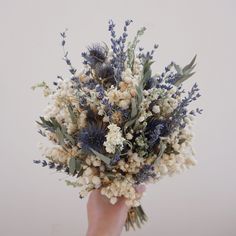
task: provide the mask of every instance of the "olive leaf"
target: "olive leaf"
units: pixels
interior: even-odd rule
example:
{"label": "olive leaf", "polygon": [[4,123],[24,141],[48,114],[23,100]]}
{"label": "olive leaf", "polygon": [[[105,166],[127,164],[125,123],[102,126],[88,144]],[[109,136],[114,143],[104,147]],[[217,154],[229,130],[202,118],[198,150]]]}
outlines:
{"label": "olive leaf", "polygon": [[167,147],[167,146],[165,143],[161,143],[160,146],[160,150],[154,162],[156,165],[158,163],[161,158]]}
{"label": "olive leaf", "polygon": [[69,168],[70,172],[72,175],[76,173],[74,172],[78,172],[80,171],[82,167],[81,165],[81,161],[76,157],[71,157],[69,161]]}
{"label": "olive leaf", "polygon": [[131,42],[128,43],[127,56],[128,58],[127,63],[128,65],[131,69],[133,72],[133,67],[135,55],[135,50],[140,40],[139,41],[139,37],[143,35],[146,29],[147,28],[143,27],[139,30],[138,30],[136,35],[131,44]]}
{"label": "olive leaf", "polygon": [[44,117],[40,117],[41,122],[37,121],[36,121],[40,126],[49,131],[55,133],[58,139],[59,144],[63,146],[65,145],[65,140],[69,141],[73,146],[75,143],[75,141],[72,136],[67,133],[67,130],[65,126],[59,123],[56,119],[57,118],[52,117],[48,120],[47,121]]}
{"label": "olive leaf", "polygon": [[137,109],[137,105],[136,100],[137,99],[133,98],[131,100],[131,119],[135,117],[137,114],[138,110]]}
{"label": "olive leaf", "polygon": [[126,133],[126,130],[131,126],[134,124],[138,117],[138,112],[137,115],[132,119],[131,119],[125,123],[123,130],[124,130],[124,133]]}
{"label": "olive leaf", "polygon": [[192,59],[190,63],[183,68],[182,68],[178,65],[174,63],[173,64],[175,69],[177,73],[175,76],[176,76],[176,81],[175,79],[174,85],[178,87],[179,85],[189,78],[195,74],[195,72],[192,72],[196,65],[195,63],[197,55],[195,55],[193,59]]}
{"label": "olive leaf", "polygon": [[60,128],[58,127],[55,131],[56,136],[57,136],[59,144],[62,146],[66,145],[65,144],[64,140],[64,136]]}
{"label": "olive leaf", "polygon": [[49,89],[49,87],[45,81],[43,81],[37,84],[32,86],[31,89],[34,90],[38,88],[42,88]]}
{"label": "olive leaf", "polygon": [[91,148],[89,149],[100,159],[105,163],[108,165],[110,165],[110,163],[111,159],[108,157],[98,152]]}
{"label": "olive leaf", "polygon": [[141,80],[142,86],[144,87],[147,81],[147,79],[149,79],[152,75],[151,66],[154,62],[155,61],[147,60],[144,62],[143,68],[143,72],[142,75],[143,73]]}
{"label": "olive leaf", "polygon": [[74,124],[78,123],[77,122],[77,115],[74,113],[72,104],[68,104],[67,106],[71,119]]}

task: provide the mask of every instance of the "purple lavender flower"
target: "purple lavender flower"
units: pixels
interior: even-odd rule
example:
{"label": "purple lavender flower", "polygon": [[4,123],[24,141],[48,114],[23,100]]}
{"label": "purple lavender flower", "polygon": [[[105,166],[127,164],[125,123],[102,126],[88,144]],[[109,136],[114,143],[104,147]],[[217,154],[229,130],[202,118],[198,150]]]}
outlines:
{"label": "purple lavender flower", "polygon": [[116,35],[115,30],[114,31],[115,25],[114,23],[111,19],[109,22],[108,30],[110,31],[111,35],[111,43],[112,43],[111,47],[113,51],[113,57],[111,61],[111,63],[114,69],[116,83],[118,84],[121,79],[121,75],[124,70],[124,64],[127,56],[124,50],[125,46],[125,43],[128,35],[127,32],[127,27],[131,24],[132,20],[126,20],[125,23],[124,30],[123,34],[119,37],[117,39]]}
{"label": "purple lavender flower", "polygon": [[149,178],[155,178],[156,176],[156,174],[155,174],[153,165],[145,164],[140,170],[134,177],[136,184],[140,184],[145,182],[149,180]]}
{"label": "purple lavender flower", "polygon": [[[177,127],[184,128],[186,125],[184,121],[184,119],[187,115],[187,107],[191,102],[195,101],[200,97],[198,85],[195,83],[192,88],[188,93],[188,95],[184,98],[173,112],[171,116],[170,125],[171,130],[173,130],[174,131]],[[200,112],[200,109],[199,110]]]}
{"label": "purple lavender flower", "polygon": [[120,156],[120,152],[116,152],[114,156],[111,160],[110,164],[112,165],[116,165],[121,158]]}

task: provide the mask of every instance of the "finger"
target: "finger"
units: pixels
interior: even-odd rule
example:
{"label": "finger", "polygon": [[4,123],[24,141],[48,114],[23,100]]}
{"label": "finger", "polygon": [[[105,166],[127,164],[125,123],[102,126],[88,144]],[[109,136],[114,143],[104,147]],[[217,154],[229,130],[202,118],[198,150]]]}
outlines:
{"label": "finger", "polygon": [[146,188],[147,187],[143,184],[141,185],[139,185],[135,187],[136,192],[140,194],[143,194],[145,192]]}

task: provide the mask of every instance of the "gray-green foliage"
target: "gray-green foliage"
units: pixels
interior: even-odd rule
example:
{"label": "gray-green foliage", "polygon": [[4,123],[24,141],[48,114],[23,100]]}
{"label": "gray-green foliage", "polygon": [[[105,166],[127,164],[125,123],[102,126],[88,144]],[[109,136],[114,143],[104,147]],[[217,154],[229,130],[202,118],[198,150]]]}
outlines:
{"label": "gray-green foliage", "polygon": [[176,80],[174,84],[176,86],[178,86],[183,82],[189,78],[196,73],[192,71],[194,70],[192,69],[194,69],[196,65],[195,63],[197,55],[196,54],[189,64],[182,68],[178,65],[174,63],[173,64],[177,73],[176,76]]}
{"label": "gray-green foliage", "polygon": [[80,186],[80,184],[76,181],[65,180],[65,184],[66,182],[67,186],[71,186],[75,188]]}
{"label": "gray-green foliage", "polygon": [[108,165],[110,165],[110,163],[111,159],[108,157],[102,154],[91,148],[90,149],[94,154],[95,155],[105,163]]}
{"label": "gray-green foliage", "polygon": [[44,88],[48,89],[50,87],[45,83],[47,82],[43,81],[37,84],[32,86],[31,89],[34,90],[38,88]]}
{"label": "gray-green foliage", "polygon": [[78,174],[81,170],[82,169],[81,162],[77,157],[71,157],[69,161],[69,168],[70,172],[72,175],[76,172],[78,172]]}
{"label": "gray-green foliage", "polygon": [[73,111],[73,107],[72,104],[68,104],[67,106],[71,119],[74,124],[78,123],[77,122],[77,114]]}
{"label": "gray-green foliage", "polygon": [[127,62],[128,66],[133,70],[133,66],[135,57],[135,50],[137,46],[138,43],[140,42],[139,37],[143,35],[146,29],[147,28],[143,27],[139,30],[138,30],[136,35],[135,38],[134,38],[132,43],[130,42],[129,42],[127,51],[127,55],[128,59]]}
{"label": "gray-green foliage", "polygon": [[160,145],[160,150],[158,154],[156,159],[155,160],[156,165],[157,164],[161,158],[167,147],[167,145],[163,142],[161,142]]}
{"label": "gray-green foliage", "polygon": [[143,98],[143,89],[146,82],[148,78],[150,78],[152,73],[151,68],[153,61],[147,60],[144,64],[142,74],[138,85],[136,85],[136,93],[137,93],[136,97],[131,99],[131,116],[129,120],[129,121],[126,122],[123,129],[124,131],[125,134],[126,132],[126,130],[134,124],[135,124],[140,114],[140,106],[142,102]]}
{"label": "gray-green foliage", "polygon": [[36,122],[42,127],[47,130],[56,134],[58,141],[58,143],[62,146],[66,145],[65,144],[65,141],[69,142],[73,145],[75,145],[75,142],[72,136],[68,134],[65,126],[60,124],[54,117],[52,117],[48,120],[47,121],[44,117],[40,117],[41,122],[37,121]]}
{"label": "gray-green foliage", "polygon": [[143,64],[143,70],[141,79],[140,84],[140,86],[139,87],[143,89],[144,88],[146,84],[148,79],[151,78],[152,74],[151,65],[155,62],[151,60],[145,60]]}

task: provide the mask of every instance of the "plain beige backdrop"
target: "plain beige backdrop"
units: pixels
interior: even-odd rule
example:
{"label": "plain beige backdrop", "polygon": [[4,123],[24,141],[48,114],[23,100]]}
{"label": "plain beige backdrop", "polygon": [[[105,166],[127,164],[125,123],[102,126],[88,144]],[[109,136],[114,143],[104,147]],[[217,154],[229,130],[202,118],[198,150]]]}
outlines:
{"label": "plain beige backdrop", "polygon": [[30,89],[31,85],[43,80],[51,84],[58,75],[68,76],[62,57],[59,33],[69,27],[67,44],[72,61],[76,67],[81,68],[81,53],[91,42],[104,41],[109,42],[109,34],[107,30],[107,21],[112,18],[121,30],[124,19],[133,19],[134,22],[130,28],[130,40],[138,28],[144,25],[148,28],[141,45],[150,50],[155,42],[159,44],[154,69],[160,72],[172,59],[182,65],[188,62],[194,54],[198,54],[197,74],[185,85],[189,86],[197,81],[201,89],[202,97],[197,104],[204,109],[204,113],[197,121],[195,128],[196,137],[194,143],[197,152],[198,166],[176,177],[163,179],[158,185],[148,186],[147,193],[143,200],[143,205],[149,217],[149,221],[141,230],[122,235],[154,236],[236,236],[236,162],[235,147],[236,117],[235,94],[236,80],[235,76],[236,34],[236,1],[230,0],[215,1],[205,0],[164,0],[160,1],[148,0],[142,1],[136,0],[64,1],[37,0],[0,0],[0,143],[1,151],[0,174],[0,236],[84,236],[87,227],[86,210],[86,200],[79,200],[78,189],[73,189],[65,186],[62,176],[32,164],[32,160],[41,158],[36,144],[43,140],[37,133],[35,122],[45,106],[46,102],[39,91],[34,92]]}

